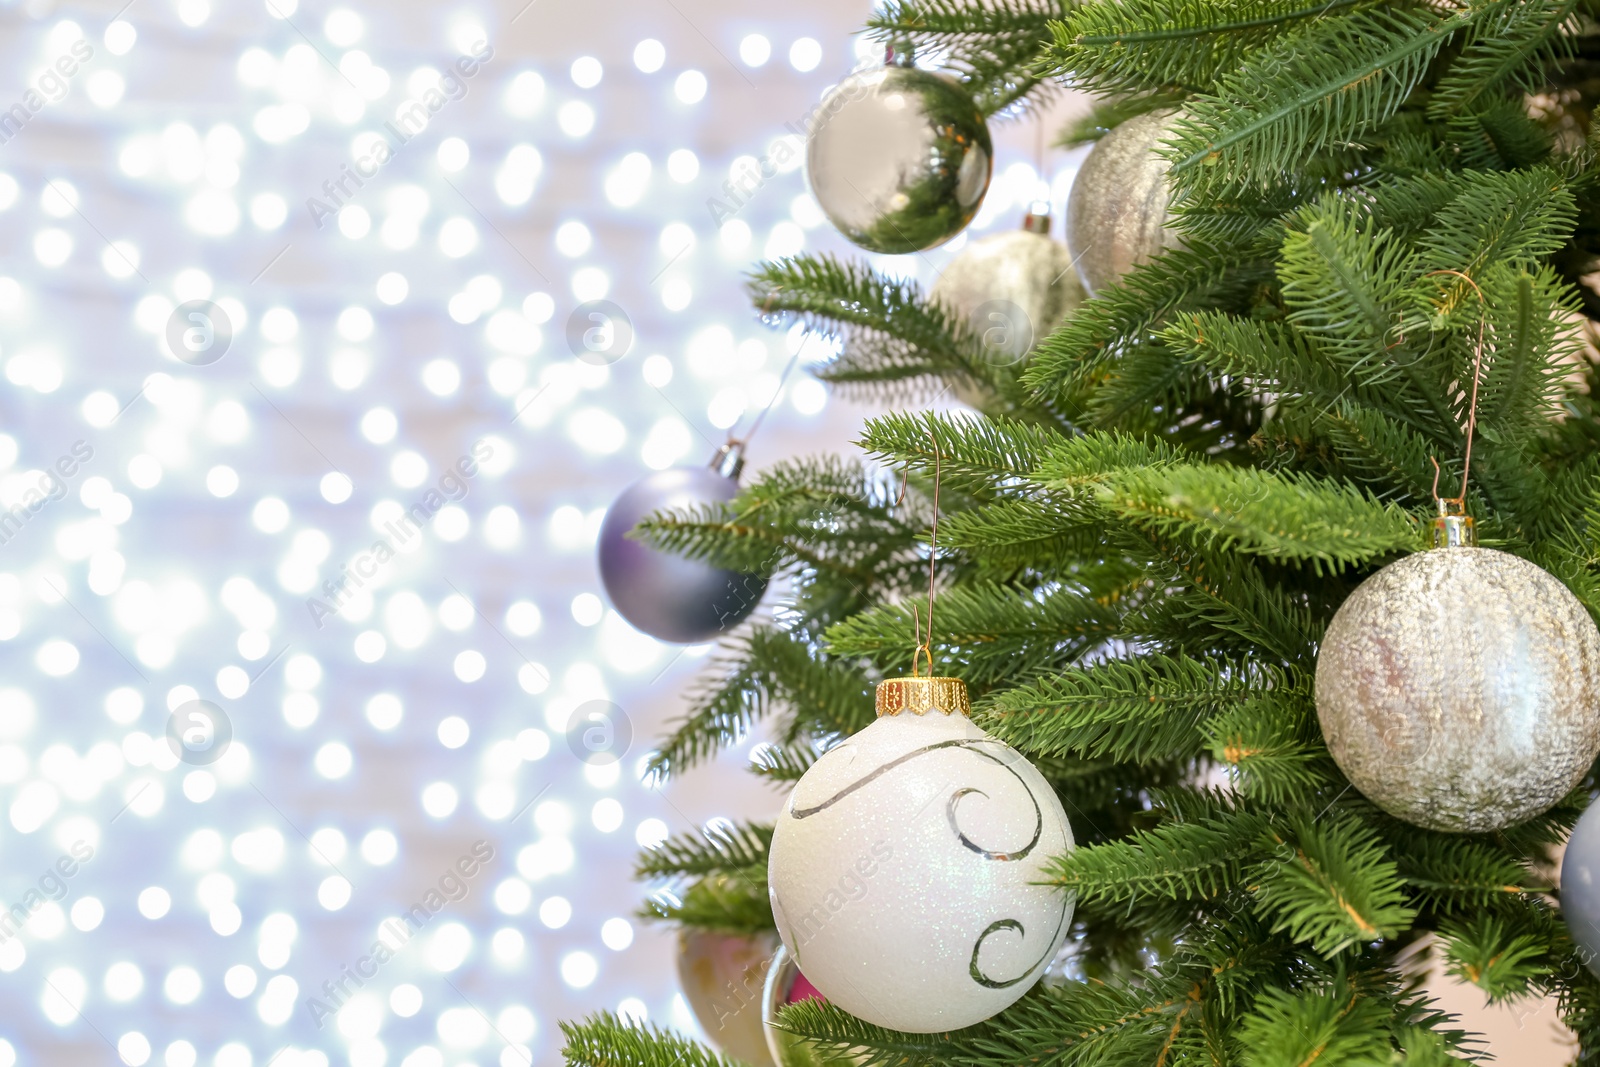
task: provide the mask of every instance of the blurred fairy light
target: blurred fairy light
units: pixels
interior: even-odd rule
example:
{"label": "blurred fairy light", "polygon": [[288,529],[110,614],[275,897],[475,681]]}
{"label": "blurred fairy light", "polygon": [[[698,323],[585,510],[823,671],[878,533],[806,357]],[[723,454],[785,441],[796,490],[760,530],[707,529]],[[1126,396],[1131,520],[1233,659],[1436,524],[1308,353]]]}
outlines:
{"label": "blurred fairy light", "polygon": [[[585,700],[637,701],[651,680],[696,661],[633,631],[601,598],[587,563],[609,497],[641,471],[705,460],[709,443],[773,398],[792,419],[820,414],[828,394],[803,375],[776,394],[784,361],[827,358],[829,341],[771,333],[751,317],[738,277],[760,255],[789,255],[818,243],[822,218],[791,168],[729,218],[713,218],[705,199],[787,136],[770,114],[737,110],[744,78],[784,90],[800,116],[835,70],[817,40],[842,39],[854,16],[752,27],[654,23],[649,39],[594,41],[591,54],[525,56],[512,49],[500,12],[464,8],[404,21],[368,4],[262,0],[256,29],[234,36],[235,12],[209,0],[177,0],[164,8],[18,24],[38,70],[83,40],[96,59],[13,140],[0,164],[0,325],[7,425],[0,450],[0,844],[11,902],[64,857],[76,871],[0,949],[0,1064],[49,1062],[96,1027],[124,1063],[214,1067],[550,1062],[561,1040],[557,1021],[601,1008],[678,1024],[672,979],[637,965],[634,886],[590,890],[601,844],[613,858],[689,827],[637,781],[643,742],[612,762],[576,762],[566,732]],[[307,1008],[430,890],[446,901],[404,951],[315,1028]],[[578,303],[605,299],[638,321],[637,348],[611,366],[574,359],[568,321]],[[206,703],[223,710],[233,734],[214,763],[180,758],[168,735]],[[191,362],[173,347],[198,302],[227,347],[214,363]],[[100,156],[41,158],[53,126],[100,140]],[[204,109],[151,90],[174,70],[205,89]],[[442,101],[396,152],[392,124],[429,95]],[[496,854],[469,878],[456,866],[481,838]],[[339,187],[337,211],[319,220],[306,206]],[[40,498],[19,534],[2,522]]]}

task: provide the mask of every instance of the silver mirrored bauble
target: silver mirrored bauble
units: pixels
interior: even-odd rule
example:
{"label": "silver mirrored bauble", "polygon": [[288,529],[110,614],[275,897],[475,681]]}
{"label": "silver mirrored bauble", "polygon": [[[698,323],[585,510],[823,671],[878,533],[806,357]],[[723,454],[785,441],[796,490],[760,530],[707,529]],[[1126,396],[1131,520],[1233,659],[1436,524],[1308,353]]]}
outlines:
{"label": "silver mirrored bauble", "polygon": [[1567,843],[1560,874],[1560,903],[1563,916],[1580,957],[1593,973],[1600,977],[1600,805],[1591,804],[1577,823]]}
{"label": "silver mirrored bauble", "polygon": [[1167,225],[1169,196],[1165,178],[1170,164],[1156,152],[1167,131],[1172,111],[1157,111],[1129,119],[1110,131],[1095,144],[1074,178],[1067,204],[1066,242],[1077,262],[1079,274],[1090,295],[1099,293],[1137,265],[1180,243],[1178,235]]}
{"label": "silver mirrored bauble", "polygon": [[992,145],[986,122],[970,95],[953,79],[907,65],[892,65],[848,76],[822,99],[807,138],[807,172],[812,192],[825,214],[844,236],[869,251],[896,254],[929,249],[957,235],[974,217],[988,188],[992,167]]}
{"label": "silver mirrored bauble", "polygon": [[[986,236],[965,248],[944,270],[929,295],[965,323],[981,345],[981,356],[990,363],[1001,367],[1017,363],[1085,299],[1067,248],[1044,234],[1023,229]],[[1029,216],[1042,219],[1048,227],[1048,216]]]}
{"label": "silver mirrored bauble", "polygon": [[739,492],[735,479],[710,467],[678,467],[654,473],[634,483],[620,495],[607,512],[599,534],[599,571],[606,591],[615,609],[634,627],[662,641],[685,644],[709,641],[728,631],[754,611],[766,587],[766,578],[718,568],[701,561],[661,551],[627,536],[640,521],[654,512],[729,501]]}
{"label": "silver mirrored bauble", "polygon": [[801,974],[791,954],[780,944],[768,970],[763,998],[762,1017],[766,1025],[767,1055],[780,1067],[854,1067],[861,1059],[849,1053],[821,1053],[797,1036],[774,1025],[782,1008],[820,995]]}
{"label": "silver mirrored bauble", "polygon": [[1390,814],[1427,829],[1481,833],[1515,824],[1547,810],[1576,785],[1600,752],[1600,633],[1582,605],[1561,582],[1531,562],[1496,550],[1461,546],[1421,551],[1384,568],[1365,581],[1339,608],[1321,644],[1316,670],[1316,705],[1331,756],[1357,789]]}
{"label": "silver mirrored bauble", "polygon": [[702,1028],[720,1050],[754,1067],[777,1067],[777,1061],[769,1055],[764,1016],[764,999],[769,967],[780,944],[776,934],[742,935],[684,928],[680,933],[677,966],[682,993]]}

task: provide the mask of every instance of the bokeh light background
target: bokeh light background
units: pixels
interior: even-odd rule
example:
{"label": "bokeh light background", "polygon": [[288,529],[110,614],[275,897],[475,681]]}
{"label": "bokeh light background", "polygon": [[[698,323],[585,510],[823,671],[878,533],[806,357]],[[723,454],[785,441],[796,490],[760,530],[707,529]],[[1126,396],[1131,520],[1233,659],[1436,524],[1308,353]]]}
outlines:
{"label": "bokeh light background", "polygon": [[[677,987],[671,934],[637,923],[636,848],[715,819],[771,812],[778,798],[738,771],[750,745],[662,790],[638,780],[638,766],[709,650],[665,648],[631,630],[601,599],[592,543],[605,506],[633,478],[679,462],[700,462],[774,397],[791,354],[801,359],[750,454],[755,468],[797,451],[844,450],[861,418],[802,371],[828,350],[755,319],[740,274],[760,257],[842,247],[806,194],[798,162],[748,193],[732,218],[714,219],[706,203],[744,175],[857,59],[865,2],[756,6],[731,0],[559,0],[391,5],[303,0],[136,0],[124,7],[31,0],[0,5],[0,110],[0,139],[0,504],[21,517],[0,535],[0,909],[46,900],[0,948],[0,1064],[437,1065],[559,1063],[559,1022],[604,1008],[695,1032]],[[485,41],[493,54],[361,188],[344,177],[410,100],[425,101],[446,68]],[[474,848],[494,853],[412,940],[359,987],[347,977],[377,938]],[[997,178],[976,231],[1012,225],[1039,190],[1031,128],[1000,132]],[[580,302],[603,298],[624,307],[637,334],[627,356],[608,366],[574,359],[565,324]],[[624,708],[634,741],[620,764],[585,764],[562,736],[573,707],[599,697]],[[224,709],[234,738],[215,764],[181,763],[162,740],[171,711],[198,698]],[[234,334],[223,357],[202,367],[177,360],[164,336],[176,305],[199,299],[222,308]],[[382,532],[476,446],[491,455],[422,533],[404,540]],[[401,550],[335,617],[316,620],[306,606],[381,536]],[[876,262],[928,284],[962,241],[934,254]],[[319,227],[307,204],[344,178],[343,208]],[[342,1011],[321,1019],[307,1001],[343,980]],[[1058,206],[1073,159],[1058,155],[1051,178]],[[47,72],[77,48],[71,76]]]}

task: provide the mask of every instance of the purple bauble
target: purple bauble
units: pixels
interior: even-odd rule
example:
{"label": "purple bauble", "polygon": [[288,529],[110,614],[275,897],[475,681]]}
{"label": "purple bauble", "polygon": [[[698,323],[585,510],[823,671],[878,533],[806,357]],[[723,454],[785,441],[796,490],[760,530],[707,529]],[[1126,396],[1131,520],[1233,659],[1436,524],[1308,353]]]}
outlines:
{"label": "purple bauble", "polygon": [[709,641],[737,625],[755,609],[767,585],[764,577],[717,568],[709,564],[652,548],[627,536],[641,520],[658,511],[728,501],[738,493],[737,479],[714,467],[677,467],[652,474],[634,483],[618,497],[605,516],[599,535],[599,567],[602,581],[614,607],[634,627],[662,641],[689,645]]}
{"label": "purple bauble", "polygon": [[1567,843],[1560,874],[1561,911],[1581,959],[1595,974],[1600,975],[1600,804],[1591,804],[1577,823]]}

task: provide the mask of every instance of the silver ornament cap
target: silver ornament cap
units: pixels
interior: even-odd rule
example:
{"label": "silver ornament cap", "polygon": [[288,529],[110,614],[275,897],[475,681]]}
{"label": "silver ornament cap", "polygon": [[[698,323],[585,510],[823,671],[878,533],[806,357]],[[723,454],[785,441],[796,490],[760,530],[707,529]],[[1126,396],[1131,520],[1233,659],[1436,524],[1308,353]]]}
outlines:
{"label": "silver ornament cap", "polygon": [[871,252],[898,254],[926,250],[953,238],[972,220],[982,202],[991,178],[993,149],[986,121],[970,95],[954,79],[912,66],[903,57],[887,66],[850,75],[828,93],[820,104],[807,136],[807,173],[812,192],[825,214],[845,237]]}
{"label": "silver ornament cap", "polygon": [[1550,808],[1579,782],[1600,752],[1600,632],[1582,604],[1561,582],[1535,564],[1504,552],[1477,547],[1471,520],[1457,509],[1445,509],[1433,525],[1434,548],[1413,554],[1376,572],[1337,611],[1319,651],[1315,681],[1317,713],[1330,754],[1355,787],[1384,811],[1420,827],[1451,832],[1486,832],[1517,824]]}

